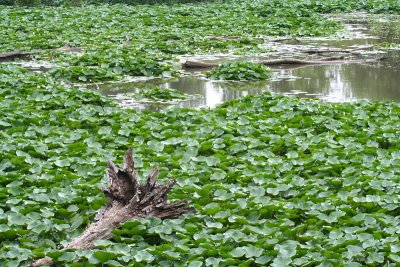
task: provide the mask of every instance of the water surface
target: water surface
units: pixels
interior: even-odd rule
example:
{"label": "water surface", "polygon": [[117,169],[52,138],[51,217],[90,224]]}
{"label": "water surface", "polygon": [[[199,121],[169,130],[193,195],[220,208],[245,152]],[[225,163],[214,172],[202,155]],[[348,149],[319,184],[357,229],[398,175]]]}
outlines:
{"label": "water surface", "polygon": [[[116,84],[115,83],[99,85],[98,89],[104,94],[121,99],[121,95],[131,92],[136,92],[141,89],[157,86],[176,89],[189,94],[197,94],[203,97],[177,103],[174,105],[188,107],[213,107],[223,102],[235,99],[251,94],[257,94],[262,92],[269,91],[290,95],[313,98],[317,97],[328,101],[345,102],[363,99],[376,100],[391,100],[400,101],[400,54],[398,50],[389,50],[385,55],[388,59],[372,63],[354,64],[347,64],[317,65],[286,68],[279,68],[274,70],[274,79],[267,81],[230,82],[222,81],[214,81],[206,79],[203,75],[195,72],[190,75],[174,79],[154,79],[150,80]],[[352,28],[360,32],[362,38],[335,40],[303,40],[301,45],[305,47],[313,47],[317,48],[324,47],[350,48],[356,45],[378,45],[383,42],[389,42],[400,43],[400,21],[397,16],[397,20],[388,20],[367,22],[363,21],[358,24],[352,24]],[[130,108],[158,110],[169,106],[164,104],[157,104],[141,103],[123,100],[120,105]],[[281,58],[289,54],[291,58],[295,52],[290,41],[278,45],[281,51],[271,54],[270,58]],[[376,58],[384,56],[375,50],[363,52],[361,57]],[[221,57],[210,61],[224,62],[233,59]],[[255,61],[263,59],[252,57]]]}

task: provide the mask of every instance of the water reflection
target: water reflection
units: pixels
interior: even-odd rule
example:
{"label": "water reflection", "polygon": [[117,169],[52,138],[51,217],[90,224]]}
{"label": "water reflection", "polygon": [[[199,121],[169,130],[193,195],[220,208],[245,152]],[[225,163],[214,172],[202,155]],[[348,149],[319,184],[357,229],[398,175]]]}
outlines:
{"label": "water reflection", "polygon": [[115,98],[120,101],[122,107],[127,108],[155,110],[156,111],[171,106],[171,104],[139,103],[133,100],[128,100],[122,96],[128,93],[135,93],[142,89],[157,86],[165,88],[172,88],[191,95],[201,95],[198,98],[177,102],[172,105],[176,106],[193,108],[204,107],[214,107],[220,103],[243,97],[249,94],[258,94],[265,91],[271,91],[270,82],[266,81],[244,82],[237,82],[215,81],[208,80],[202,77],[194,76],[187,76],[168,80],[156,79],[138,82],[120,83],[113,83],[97,85],[97,88],[104,94]]}
{"label": "water reflection", "polygon": [[370,65],[352,64],[346,65],[335,65],[313,66],[297,69],[292,71],[288,70],[288,74],[303,77],[295,81],[288,81],[276,82],[272,84],[273,91],[278,92],[288,92],[292,90],[306,91],[309,94],[316,94],[321,95],[323,99],[342,102],[361,99],[380,100],[400,100],[399,68],[389,67],[378,64]]}
{"label": "water reflection", "polygon": [[247,82],[234,82],[212,81],[189,76],[187,77],[183,77],[164,85],[168,88],[173,88],[189,94],[201,94],[204,98],[204,106],[210,107],[214,107],[220,103],[239,98],[245,96],[249,94],[258,94],[269,89],[269,85],[267,81]]}
{"label": "water reflection", "polygon": [[[289,69],[278,69],[274,71],[278,78],[270,81],[244,82],[233,82],[211,81],[204,78],[204,76],[194,74],[190,76],[182,77],[175,79],[156,79],[145,81],[117,84],[106,84],[98,87],[104,94],[116,97],[131,92],[136,92],[141,89],[157,86],[176,89],[188,94],[197,94],[203,97],[181,102],[175,104],[176,106],[197,108],[198,107],[214,107],[220,103],[239,98],[251,94],[258,94],[265,91],[271,91],[285,94],[311,98],[316,97],[331,101],[347,102],[361,99],[378,100],[391,100],[400,101],[400,55],[399,51],[392,51],[387,54],[388,60],[365,64],[318,65]],[[372,44],[376,45],[382,42],[399,42],[400,26],[399,20],[395,21],[361,24],[364,29],[369,29],[366,34],[371,33],[381,38],[377,39],[360,38],[349,40],[310,40],[302,42],[304,46],[347,48],[357,45],[367,45]],[[131,108],[158,110],[169,107],[169,105],[139,103],[124,100],[121,106]],[[375,53],[368,57],[381,56]],[[252,58],[252,60],[260,60],[264,58]],[[226,61],[226,58],[220,58],[219,61]]]}
{"label": "water reflection", "polygon": [[[121,94],[136,92],[141,89],[157,86],[176,89],[185,93],[201,95],[202,97],[176,103],[175,106],[196,108],[201,107],[214,107],[220,103],[243,97],[249,94],[257,94],[268,91],[311,98],[316,97],[335,102],[347,102],[361,99],[378,100],[393,100],[400,101],[400,68],[392,65],[396,64],[390,60],[384,63],[365,64],[319,65],[299,68],[278,70],[278,77],[299,77],[297,78],[282,79],[275,81],[237,82],[211,81],[197,76],[188,76],[170,80],[157,79],[141,82],[101,85],[100,90],[107,95],[117,97]],[[140,103],[125,100],[122,104],[123,107],[128,108],[158,110],[170,106],[151,103]]]}

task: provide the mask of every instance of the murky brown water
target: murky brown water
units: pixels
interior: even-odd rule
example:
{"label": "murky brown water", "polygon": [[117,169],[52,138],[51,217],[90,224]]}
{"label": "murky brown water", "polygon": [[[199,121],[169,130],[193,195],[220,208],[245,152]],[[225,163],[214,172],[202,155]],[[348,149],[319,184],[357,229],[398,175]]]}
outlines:
{"label": "murky brown water", "polygon": [[[193,107],[213,107],[220,103],[245,96],[249,94],[255,94],[267,91],[312,98],[316,97],[330,101],[341,102],[352,101],[361,99],[380,100],[391,100],[400,101],[400,51],[392,50],[387,53],[388,59],[374,63],[330,65],[317,65],[300,67],[292,69],[275,69],[275,77],[272,81],[238,82],[212,81],[206,79],[200,75],[188,76],[170,80],[157,79],[139,82],[100,85],[99,89],[106,95],[115,96],[131,92],[135,92],[143,88],[157,86],[176,89],[189,94],[198,94],[203,97],[177,103],[178,106]],[[306,41],[306,45],[318,47],[342,47],[347,48],[353,45],[359,45],[378,44],[382,42],[395,42],[399,44],[400,20],[395,21],[375,22],[370,25],[360,24],[360,29],[365,32],[366,27],[369,34],[379,35],[379,39],[360,38],[349,40],[334,40]],[[130,108],[159,110],[167,105],[128,102],[121,105]],[[383,54],[372,54],[367,57],[381,57]],[[290,51],[290,42],[288,43]]]}

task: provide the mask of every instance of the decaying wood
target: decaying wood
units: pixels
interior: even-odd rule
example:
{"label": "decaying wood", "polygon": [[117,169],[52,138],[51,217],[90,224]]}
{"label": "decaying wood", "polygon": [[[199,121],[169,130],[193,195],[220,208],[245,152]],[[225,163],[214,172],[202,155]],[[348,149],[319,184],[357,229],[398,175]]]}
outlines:
{"label": "decaying wood", "polygon": [[325,48],[307,49],[299,49],[298,51],[302,53],[310,54],[314,54],[333,53],[353,53],[358,52],[362,50],[366,50],[370,49],[374,47],[373,45],[363,45],[365,46],[361,46],[354,48],[350,49],[334,48]]}
{"label": "decaying wood", "polygon": [[[322,58],[318,60],[304,60],[292,58],[266,60],[254,62],[261,64],[269,66],[290,65],[312,65],[333,64],[340,64],[363,63],[367,63],[379,61],[386,59],[386,57],[384,57],[373,59],[363,59],[347,60],[342,57],[330,57],[326,58]],[[182,68],[191,69],[210,69],[219,65],[215,63],[211,63],[196,61],[187,61],[182,64]]]}
{"label": "decaying wood", "polygon": [[[31,59],[32,56],[40,52],[39,51],[27,52],[25,52],[15,51],[15,52],[0,53],[0,62],[5,62],[12,61],[16,59],[22,59],[26,60],[27,59]],[[65,44],[65,45],[59,48],[50,49],[42,50],[45,51],[54,50],[58,51],[71,52],[82,52],[82,49],[77,47],[72,47],[67,44]]]}
{"label": "decaying wood", "polygon": [[62,51],[67,52],[82,52],[82,49],[78,47],[73,47],[68,44],[65,44],[65,45],[59,48],[53,49],[54,50]]}
{"label": "decaying wood", "polygon": [[363,59],[351,60],[326,60],[322,59],[318,60],[304,60],[292,58],[288,58],[286,59],[281,59],[267,60],[256,62],[257,63],[269,66],[284,65],[311,65],[332,64],[341,64],[360,63],[371,62],[373,61],[361,60]]}
{"label": "decaying wood", "polygon": [[12,61],[16,59],[29,59],[33,54],[34,56],[35,52],[19,52],[18,51],[14,52],[0,53],[0,62]]}
{"label": "decaying wood", "polygon": [[[175,218],[185,213],[194,212],[193,208],[189,207],[186,200],[180,201],[172,204],[167,202],[167,195],[175,183],[175,180],[171,180],[166,183],[162,183],[156,180],[159,171],[158,167],[154,169],[147,178],[145,183],[140,183],[135,168],[131,149],[129,149],[125,155],[123,169],[116,166],[112,161],[108,161],[107,167],[108,189],[102,189],[108,200],[107,204],[98,213],[93,223],[78,237],[65,246],[65,249],[89,249],[94,248],[94,241],[101,239],[110,239],[112,236],[112,230],[116,228],[121,224],[127,221],[141,217],[154,216],[162,219],[167,218]],[[32,267],[54,264],[51,258],[46,257],[31,263]]]}
{"label": "decaying wood", "polygon": [[190,69],[194,68],[199,69],[203,68],[205,69],[212,68],[218,66],[218,64],[214,63],[210,63],[198,61],[185,61],[182,65],[183,68]]}
{"label": "decaying wood", "polygon": [[295,41],[297,43],[301,43],[302,41],[296,38],[292,37],[281,37],[283,38],[268,39],[264,39],[267,40],[269,42],[278,42],[291,41]]}
{"label": "decaying wood", "polygon": [[239,36],[228,36],[224,35],[222,36],[209,36],[208,39],[211,40],[226,40],[224,41],[232,40],[236,40],[242,38]]}

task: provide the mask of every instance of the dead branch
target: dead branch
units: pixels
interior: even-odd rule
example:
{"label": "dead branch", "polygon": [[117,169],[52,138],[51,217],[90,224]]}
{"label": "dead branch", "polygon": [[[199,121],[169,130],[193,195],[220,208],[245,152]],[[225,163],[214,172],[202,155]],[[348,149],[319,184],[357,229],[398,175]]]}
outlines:
{"label": "dead branch", "polygon": [[[123,223],[140,217],[153,216],[163,219],[168,218],[175,218],[185,213],[192,212],[195,210],[188,206],[188,202],[184,200],[172,204],[168,203],[167,198],[168,194],[174,185],[176,180],[171,180],[166,183],[162,183],[156,180],[158,173],[158,168],[154,169],[147,178],[146,183],[140,183],[136,172],[132,155],[132,149],[129,149],[125,155],[123,169],[116,166],[112,161],[108,161],[107,167],[108,189],[102,189],[108,200],[107,204],[96,214],[95,222],[88,226],[86,230],[79,236],[66,245],[64,249],[90,249],[94,248],[94,241],[101,239],[111,239],[113,230]],[[48,257],[35,261],[30,265],[34,267],[53,264],[53,260]]]}

